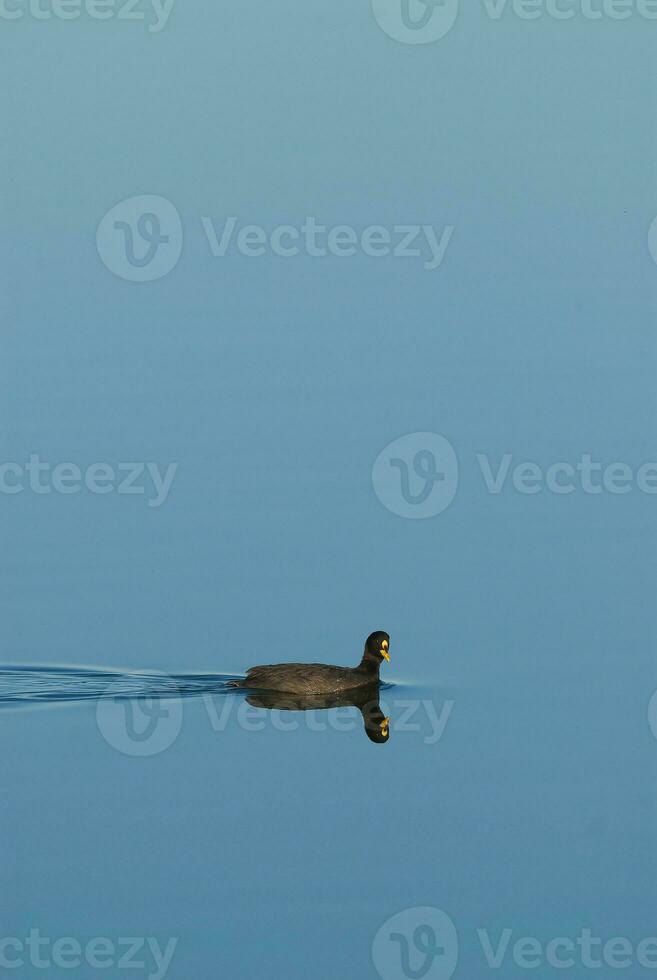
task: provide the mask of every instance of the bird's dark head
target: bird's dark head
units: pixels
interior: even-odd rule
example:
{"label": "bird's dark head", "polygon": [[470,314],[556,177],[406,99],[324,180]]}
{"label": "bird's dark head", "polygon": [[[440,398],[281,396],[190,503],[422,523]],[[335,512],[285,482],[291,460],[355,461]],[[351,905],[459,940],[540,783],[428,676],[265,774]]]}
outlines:
{"label": "bird's dark head", "polygon": [[383,660],[390,662],[389,648],[390,638],[386,632],[382,631],[375,631],[367,638],[364,651],[363,662],[375,663],[379,666]]}

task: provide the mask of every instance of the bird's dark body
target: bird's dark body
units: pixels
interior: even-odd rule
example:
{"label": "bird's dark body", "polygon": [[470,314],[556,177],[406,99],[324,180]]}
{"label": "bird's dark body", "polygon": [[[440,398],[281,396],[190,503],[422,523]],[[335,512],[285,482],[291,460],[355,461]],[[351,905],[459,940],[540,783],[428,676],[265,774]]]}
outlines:
{"label": "bird's dark body", "polygon": [[244,689],[279,692],[302,695],[331,695],[379,684],[379,673],[381,662],[388,659],[389,635],[382,631],[377,631],[368,637],[360,664],[352,668],[316,663],[290,663],[256,666],[249,670],[245,678],[231,682],[231,686]]}
{"label": "bird's dark body", "polygon": [[294,711],[321,710],[345,706],[354,706],[363,709],[379,708],[380,689],[378,684],[369,684],[337,693],[325,694],[305,694],[277,691],[252,691],[247,698],[247,702],[255,706],[265,708]]}
{"label": "bird's dark body", "polygon": [[349,668],[320,664],[289,663],[283,664],[258,666],[250,669],[244,680],[235,682],[235,687],[309,695],[320,694],[335,694],[339,692],[372,685],[378,681],[378,677],[373,677],[371,672],[359,668]]}

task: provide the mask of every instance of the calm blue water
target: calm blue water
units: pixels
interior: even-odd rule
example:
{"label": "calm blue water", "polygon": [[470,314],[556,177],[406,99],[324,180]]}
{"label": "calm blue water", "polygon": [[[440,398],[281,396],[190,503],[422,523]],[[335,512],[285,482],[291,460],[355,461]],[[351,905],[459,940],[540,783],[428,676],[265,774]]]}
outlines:
{"label": "calm blue water", "polygon": [[[657,921],[655,806],[657,708],[656,617],[655,391],[657,270],[648,242],[657,207],[654,127],[657,25],[633,6],[628,20],[588,17],[523,19],[509,7],[496,20],[482,3],[464,5],[444,38],[417,45],[422,17],[452,16],[411,0],[403,28],[403,5],[335,0],[330,4],[176,3],[159,32],[154,8],[140,0],[145,19],[37,18],[26,4],[17,20],[0,19],[3,84],[2,332],[1,654],[0,965],[19,977],[154,977],[458,979],[525,975],[586,977],[597,960],[600,975],[651,976]],[[225,684],[253,664],[292,660],[356,664],[370,630],[392,635],[380,710],[390,721],[388,741],[370,741],[358,706],[303,711],[258,708]],[[332,246],[308,244],[308,219],[339,232]],[[412,255],[371,254],[400,245],[400,226],[417,226]],[[217,252],[229,218],[236,228],[223,256]],[[601,942],[584,951],[586,930]]]}

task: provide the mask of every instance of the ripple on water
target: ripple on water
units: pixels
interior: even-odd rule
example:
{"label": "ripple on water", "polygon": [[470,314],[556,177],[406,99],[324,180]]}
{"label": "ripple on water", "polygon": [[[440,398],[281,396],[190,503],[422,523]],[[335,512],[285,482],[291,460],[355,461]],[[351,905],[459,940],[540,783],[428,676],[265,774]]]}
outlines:
{"label": "ripple on water", "polygon": [[237,675],[231,674],[163,674],[140,672],[125,672],[63,666],[0,666],[0,706],[24,706],[106,698],[167,697],[190,697],[212,694],[231,693],[227,683]]}

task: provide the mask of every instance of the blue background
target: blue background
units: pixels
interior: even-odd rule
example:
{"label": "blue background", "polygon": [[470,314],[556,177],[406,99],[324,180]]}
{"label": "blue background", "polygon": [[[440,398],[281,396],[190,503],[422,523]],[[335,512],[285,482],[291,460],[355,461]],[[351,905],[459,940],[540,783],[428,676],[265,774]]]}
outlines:
{"label": "blue background", "polygon": [[[281,659],[354,663],[370,630],[386,628],[393,638],[386,678],[423,697],[456,701],[445,735],[436,746],[400,732],[381,747],[354,733],[212,731],[202,700],[186,701],[183,734],[169,750],[149,760],[121,756],[100,737],[91,704],[2,712],[2,935],[180,936],[169,977],[375,976],[370,943],[385,919],[406,907],[435,905],[455,919],[462,944],[458,976],[489,976],[473,934],[480,927],[548,938],[591,929],[636,940],[657,932],[654,816],[657,749],[645,716],[655,686],[655,498],[645,494],[487,494],[475,454],[541,463],[592,456],[637,467],[655,458],[655,269],[646,240],[655,213],[655,23],[636,16],[625,22],[488,20],[479,4],[465,4],[450,35],[426,47],[399,44],[380,31],[367,2],[239,4],[178,1],[164,31],[153,35],[138,21],[0,21],[5,185],[0,243],[4,286],[0,399],[4,460],[24,462],[32,452],[53,463],[146,460],[181,464],[170,498],[155,510],[140,496],[1,496],[3,661],[225,673]],[[210,256],[200,216],[273,227],[314,217],[326,225],[452,224],[456,229],[442,268],[427,272],[419,259]],[[168,276],[153,283],[129,283],[109,273],[95,250],[96,225],[112,205],[137,194],[160,194],[176,204],[186,230],[182,259]],[[452,507],[429,521],[406,521],[383,509],[371,485],[371,463],[388,442],[418,430],[448,437],[460,461],[460,486]],[[505,977],[525,974],[508,961]]]}

